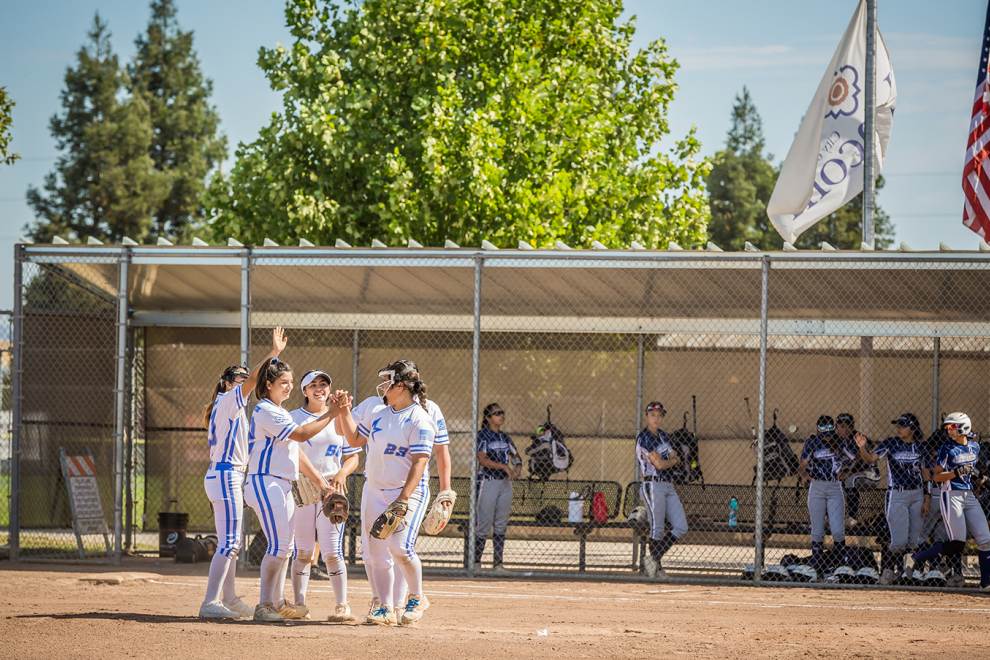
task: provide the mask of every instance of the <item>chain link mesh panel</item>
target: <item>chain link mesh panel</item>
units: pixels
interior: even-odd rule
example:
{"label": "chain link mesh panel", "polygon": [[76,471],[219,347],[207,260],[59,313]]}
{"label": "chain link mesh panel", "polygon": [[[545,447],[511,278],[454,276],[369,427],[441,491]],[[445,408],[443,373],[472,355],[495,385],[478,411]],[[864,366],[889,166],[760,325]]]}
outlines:
{"label": "chain link mesh panel", "polygon": [[22,320],[21,426],[19,468],[19,556],[23,558],[71,558],[109,554],[108,541],[102,534],[84,534],[78,547],[60,456],[92,456],[103,518],[112,535],[114,508],[114,450],[113,446],[116,336],[116,292],[109,286],[116,274],[116,264],[89,262],[84,258],[70,266],[23,263]]}
{"label": "chain link mesh panel", "polygon": [[[753,512],[744,490],[750,487],[751,437],[738,422],[727,431],[725,415],[730,399],[757,398],[755,336],[748,339],[741,333],[754,332],[759,313],[759,260],[741,260],[697,274],[702,262],[635,261],[621,264],[583,259],[575,263],[548,261],[529,268],[493,260],[484,270],[482,326],[512,330],[484,333],[482,345],[482,403],[497,399],[512,415],[506,423],[526,461],[522,479],[514,482],[505,563],[545,570],[655,572],[654,555],[668,573],[738,571],[752,559]],[[658,471],[650,462],[645,480],[637,456],[637,436],[645,426],[644,408],[649,401],[661,401],[666,412],[648,450],[665,468]],[[543,469],[541,460],[548,404],[553,424],[560,430],[574,459],[569,470]],[[677,537],[672,548],[657,552],[669,533]],[[736,498],[735,520],[729,520],[731,498]]]}
{"label": "chain link mesh panel", "polygon": [[[868,259],[803,262],[798,258],[774,260],[770,274],[770,325],[767,404],[777,412],[789,445],[809,467],[770,484],[766,562],[772,566],[786,553],[815,568],[818,580],[845,581],[835,570],[844,564],[857,573],[866,567],[877,569],[883,583],[916,583],[916,567],[906,554],[944,539],[937,492],[926,505],[921,470],[928,467],[942,440],[931,433],[940,426],[941,413],[959,409],[970,413],[976,431],[987,432],[988,388],[976,385],[987,367],[990,268],[982,261],[919,258],[897,262]],[[950,560],[940,556],[921,570],[938,568],[945,574],[959,573]],[[965,576],[974,577],[975,557],[965,557]],[[903,414],[915,415],[919,424],[894,424]],[[890,464],[902,466],[891,475]]]}
{"label": "chain link mesh panel", "polygon": [[[824,522],[825,559],[836,560],[830,532],[842,530],[846,563],[886,565],[890,540],[886,457],[872,476],[844,434],[851,455],[833,480],[843,508],[831,530],[828,507],[809,506],[809,485],[796,464],[821,415],[851,414],[855,427],[876,443],[898,432],[889,421],[908,411],[919,417],[925,453],[943,412],[967,411],[979,433],[990,427],[990,390],[980,385],[990,352],[990,268],[983,259],[962,256],[676,255],[607,256],[577,255],[360,255],[268,256],[257,250],[251,272],[251,367],[269,350],[272,325],[286,326],[290,343],[282,358],[294,366],[296,383],[307,369],[324,369],[359,401],[374,394],[378,369],[398,358],[414,359],[447,421],[454,488],[459,495],[452,522],[440,537],[420,536],[417,549],[426,565],[464,571],[477,554],[479,570],[488,571],[495,562],[493,536],[508,519],[502,563],[510,569],[647,575],[659,541],[667,574],[739,578],[755,560],[757,527],[763,526],[764,562],[780,578],[780,563],[810,564],[812,523]],[[80,261],[67,265],[24,264],[21,556],[77,556],[57,450],[92,451],[108,525],[112,528],[112,463],[116,264]],[[212,532],[212,516],[202,485],[208,456],[202,413],[222,369],[241,360],[238,328],[171,327],[145,322],[134,330],[125,505],[131,549],[155,551],[159,511],[189,512],[189,532]],[[493,480],[486,469],[474,493],[471,484],[482,410],[492,402],[505,411],[504,426],[524,464],[516,480]],[[635,450],[647,402],[661,401],[667,413],[660,425],[673,446],[656,452],[662,462],[677,454],[680,467],[661,462],[661,479],[646,479]],[[761,266],[770,262],[763,488],[755,480],[759,406]],[[476,260],[481,259],[478,401],[472,397]],[[228,316],[240,295],[232,267],[210,285]],[[562,439],[573,460],[556,468],[542,449],[541,437]],[[181,265],[173,264],[166,306],[182,303]],[[345,546],[350,559],[361,561],[359,522],[354,516]],[[154,305],[156,288],[135,287],[135,305]],[[921,544],[931,540],[941,526],[937,512],[928,516]],[[207,297],[191,297],[189,312],[212,313]],[[359,508],[362,480],[355,476],[350,490],[354,512]],[[972,544],[962,566],[967,579],[976,575]],[[684,520],[657,494],[675,492]],[[431,494],[439,491],[436,458],[430,460]],[[302,403],[298,389],[284,405],[291,410]],[[557,434],[545,435],[548,409]],[[662,548],[668,532],[679,536],[671,548]],[[258,529],[253,514],[245,514],[248,529]],[[86,547],[102,553],[102,538]],[[819,580],[835,566],[819,565]],[[650,513],[662,501],[663,519]],[[508,491],[508,511],[498,503]]]}
{"label": "chain link mesh panel", "polygon": [[7,548],[9,544],[11,484],[11,447],[13,426],[12,409],[12,357],[13,313],[3,309],[0,313],[0,547]]}

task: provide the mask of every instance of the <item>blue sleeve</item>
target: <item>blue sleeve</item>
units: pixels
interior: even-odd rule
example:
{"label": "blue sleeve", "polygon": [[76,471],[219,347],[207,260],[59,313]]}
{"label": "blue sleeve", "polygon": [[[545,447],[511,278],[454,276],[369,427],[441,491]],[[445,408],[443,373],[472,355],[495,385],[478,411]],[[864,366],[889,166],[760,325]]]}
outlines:
{"label": "blue sleeve", "polygon": [[654,451],[657,445],[657,440],[649,434],[641,431],[637,438],[637,444],[645,450],[645,451],[650,452]]}
{"label": "blue sleeve", "polygon": [[486,451],[487,445],[487,434],[486,429],[483,428],[478,431],[476,438],[476,452],[482,452]]}
{"label": "blue sleeve", "polygon": [[891,447],[891,438],[888,438],[881,442],[874,448],[873,453],[878,457],[883,457],[887,455],[890,451]]}
{"label": "blue sleeve", "polygon": [[939,466],[944,470],[948,470],[949,447],[947,443],[944,443],[939,449],[937,455],[935,463]]}
{"label": "blue sleeve", "polygon": [[433,445],[436,437],[436,430],[433,420],[428,418],[424,414],[423,418],[413,425],[412,434],[408,439],[410,454],[425,454],[429,456],[432,452]]}
{"label": "blue sleeve", "polygon": [[810,436],[805,442],[802,449],[800,458],[803,460],[808,460],[815,449],[814,445],[816,440],[815,436]]}

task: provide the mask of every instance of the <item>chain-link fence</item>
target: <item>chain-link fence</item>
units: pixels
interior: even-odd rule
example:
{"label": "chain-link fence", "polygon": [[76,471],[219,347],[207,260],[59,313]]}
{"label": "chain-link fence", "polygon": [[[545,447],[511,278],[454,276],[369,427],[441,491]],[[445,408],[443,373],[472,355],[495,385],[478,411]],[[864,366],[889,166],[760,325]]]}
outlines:
{"label": "chain-link fence", "polygon": [[[414,359],[447,420],[454,489],[460,494],[451,522],[440,537],[421,535],[417,548],[426,566],[483,573],[497,564],[510,570],[629,575],[657,573],[738,580],[751,572],[769,579],[822,579],[846,565],[832,580],[871,580],[906,563],[900,553],[939,540],[937,495],[902,547],[903,529],[887,526],[890,494],[911,484],[888,482],[891,441],[875,454],[882,441],[901,432],[889,421],[909,412],[918,417],[917,471],[927,465],[940,412],[967,410],[978,432],[990,426],[990,390],[981,384],[990,348],[990,261],[982,254],[815,253],[749,254],[297,249],[207,250],[133,248],[126,280],[131,319],[122,343],[116,307],[119,250],[95,267],[79,249],[51,263],[57,248],[30,248],[22,264],[20,478],[19,555],[43,546],[47,555],[67,556],[77,552],[57,459],[59,448],[92,453],[110,530],[114,530],[114,438],[120,437],[122,548],[155,552],[161,512],[187,512],[189,533],[214,531],[201,476],[208,461],[202,415],[218,373],[248,354],[253,365],[267,352],[273,324],[287,327],[290,345],[282,356],[299,376],[308,369],[324,369],[358,401],[374,394],[378,369],[396,358]],[[115,413],[115,364],[125,360],[127,405]],[[360,563],[359,521],[351,520],[347,556]],[[362,480],[355,476],[350,493],[357,512]],[[644,415],[648,403],[661,402],[662,417]],[[436,460],[432,460],[430,491],[439,490]],[[943,557],[927,566],[958,572]],[[966,554],[961,572],[973,576],[972,557]],[[481,414],[497,407],[506,414],[496,420]],[[857,430],[869,438],[861,453],[855,438]],[[252,514],[247,514],[249,537],[258,532]],[[285,407],[296,408],[302,399],[295,391]],[[506,453],[506,435],[519,460]]]}

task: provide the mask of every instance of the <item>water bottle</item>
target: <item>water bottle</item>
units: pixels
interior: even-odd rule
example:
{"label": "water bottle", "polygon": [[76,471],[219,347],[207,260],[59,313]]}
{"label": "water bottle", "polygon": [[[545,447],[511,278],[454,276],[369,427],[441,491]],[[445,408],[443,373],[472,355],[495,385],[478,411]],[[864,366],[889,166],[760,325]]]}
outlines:
{"label": "water bottle", "polygon": [[737,527],[737,513],[739,506],[738,501],[736,497],[730,497],[729,503],[728,526],[733,529]]}

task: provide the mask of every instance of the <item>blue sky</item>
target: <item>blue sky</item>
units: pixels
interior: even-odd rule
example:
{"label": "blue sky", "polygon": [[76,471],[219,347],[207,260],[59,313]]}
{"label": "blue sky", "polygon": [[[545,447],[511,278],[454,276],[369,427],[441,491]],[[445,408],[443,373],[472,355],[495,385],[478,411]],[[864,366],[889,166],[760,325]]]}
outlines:
{"label": "blue sky", "polygon": [[[672,136],[682,135],[695,124],[707,155],[722,147],[734,95],[747,84],[763,118],[769,151],[782,160],[857,0],[823,3],[810,0],[709,0],[703,3],[666,0],[628,0],[625,13],[636,16],[638,47],[662,36],[681,65],[671,119]],[[888,182],[878,201],[892,215],[898,238],[916,247],[935,247],[940,240],[959,248],[975,248],[978,238],[961,224],[961,168],[987,0],[878,0],[880,26],[888,46],[898,84],[897,108],[885,172]],[[147,23],[147,3],[136,0],[3,0],[3,20],[0,24],[0,82],[15,100],[13,146],[23,159],[11,167],[0,168],[0,283],[0,309],[11,307],[12,246],[33,216],[23,199],[28,184],[40,185],[57,154],[47,129],[49,118],[58,111],[63,74],[82,43],[95,10],[109,23],[115,49],[124,61],[132,55],[134,39]],[[279,0],[178,0],[180,24],[195,33],[195,44],[205,72],[214,82],[214,100],[232,151],[238,141],[250,141],[280,103],[255,64],[258,46],[289,42]]]}

